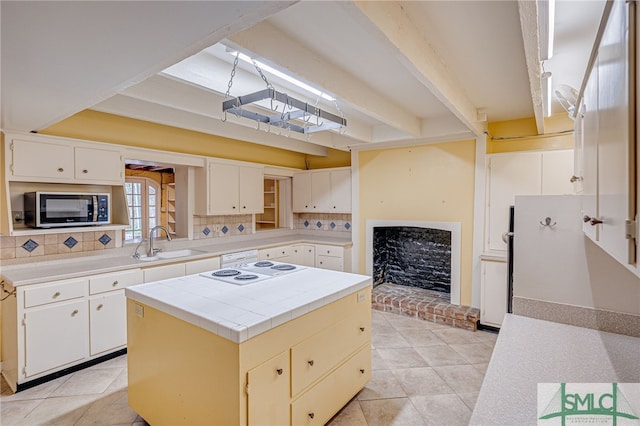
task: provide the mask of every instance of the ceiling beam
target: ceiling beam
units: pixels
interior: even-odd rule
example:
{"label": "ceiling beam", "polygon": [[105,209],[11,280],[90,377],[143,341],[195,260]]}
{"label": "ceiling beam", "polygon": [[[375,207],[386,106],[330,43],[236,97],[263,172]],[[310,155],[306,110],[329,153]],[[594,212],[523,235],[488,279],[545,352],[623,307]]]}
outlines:
{"label": "ceiling beam", "polygon": [[[355,76],[351,75],[310,50],[299,42],[282,32],[270,23],[264,21],[254,26],[228,37],[237,49],[285,68],[293,75],[314,83],[338,97],[338,102],[344,102],[349,104],[359,111],[414,137],[419,137],[421,133],[420,118],[414,114],[383,95],[374,88],[367,85]],[[364,142],[361,136],[352,132],[348,123],[345,135]]]}
{"label": "ceiling beam", "polygon": [[399,2],[356,1],[341,3],[346,11],[363,24],[369,27],[373,36],[388,43],[395,52],[398,58],[411,73],[466,126],[478,137],[486,131],[486,122],[479,121],[476,106],[471,102],[433,49],[406,14]]}
{"label": "ceiling beam", "polygon": [[533,103],[534,115],[538,134],[542,135],[545,131],[544,122],[542,78],[541,79],[542,71],[539,46],[538,15],[537,1],[525,0],[518,0],[518,4],[522,35],[524,45],[526,62],[529,78],[531,97]]}

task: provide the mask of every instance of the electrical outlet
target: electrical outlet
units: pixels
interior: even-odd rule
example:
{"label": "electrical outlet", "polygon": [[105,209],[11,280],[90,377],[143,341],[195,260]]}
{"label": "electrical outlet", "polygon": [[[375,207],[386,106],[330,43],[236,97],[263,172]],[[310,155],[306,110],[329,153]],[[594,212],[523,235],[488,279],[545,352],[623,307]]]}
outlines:
{"label": "electrical outlet", "polygon": [[12,211],[13,224],[14,223],[22,223],[24,220],[24,215],[22,211]]}
{"label": "electrical outlet", "polygon": [[136,304],[135,305],[135,313],[138,317],[143,318],[144,316],[144,308],[142,305]]}
{"label": "electrical outlet", "polygon": [[365,293],[364,291],[357,293],[357,303],[360,303],[365,301]]}

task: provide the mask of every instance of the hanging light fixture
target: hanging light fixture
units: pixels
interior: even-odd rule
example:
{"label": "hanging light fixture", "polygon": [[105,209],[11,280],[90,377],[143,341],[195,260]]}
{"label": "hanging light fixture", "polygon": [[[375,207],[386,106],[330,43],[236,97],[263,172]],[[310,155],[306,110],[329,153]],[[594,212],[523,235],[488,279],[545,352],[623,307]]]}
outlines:
{"label": "hanging light fixture", "polygon": [[[222,108],[225,115],[224,122],[228,113],[256,121],[259,129],[261,123],[267,124],[268,128],[272,126],[308,135],[315,132],[334,129],[346,129],[347,122],[343,115],[339,116],[328,112],[281,92],[275,90],[264,74],[261,68],[255,60],[249,58],[253,64],[266,85],[266,89],[246,95],[230,98],[230,93],[240,53],[236,52],[233,68]],[[334,98],[329,98],[334,101],[336,108],[341,113]],[[322,96],[322,92],[318,96]]]}

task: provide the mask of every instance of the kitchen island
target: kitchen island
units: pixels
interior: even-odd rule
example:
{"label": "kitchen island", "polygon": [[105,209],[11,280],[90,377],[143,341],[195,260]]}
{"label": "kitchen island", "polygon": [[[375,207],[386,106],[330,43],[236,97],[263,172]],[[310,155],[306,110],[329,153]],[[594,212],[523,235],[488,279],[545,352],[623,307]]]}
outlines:
{"label": "kitchen island", "polygon": [[294,273],[276,276],[246,285],[230,284],[201,274],[133,286],[126,289],[127,309],[129,405],[150,424],[193,425],[253,425],[324,424],[368,382],[371,372],[371,277],[304,266]]}

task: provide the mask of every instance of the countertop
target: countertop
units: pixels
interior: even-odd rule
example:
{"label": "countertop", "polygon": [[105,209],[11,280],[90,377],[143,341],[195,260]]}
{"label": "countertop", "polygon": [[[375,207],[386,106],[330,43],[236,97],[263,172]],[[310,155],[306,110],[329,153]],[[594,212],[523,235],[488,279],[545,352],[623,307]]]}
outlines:
{"label": "countertop", "polygon": [[[240,286],[196,275],[137,285],[126,288],[125,293],[128,298],[164,312],[237,343],[242,342],[348,295],[372,285],[372,279],[367,276],[321,269],[306,267],[300,271],[275,277],[262,281]],[[361,303],[370,303],[369,298],[365,298]]]}
{"label": "countertop", "polygon": [[[158,240],[153,244],[165,251],[178,250],[188,248],[199,250],[206,253],[196,255],[170,259],[161,259],[154,261],[145,261],[137,260],[132,257],[136,244],[129,244],[125,247],[111,250],[88,256],[57,258],[53,260],[31,261],[20,259],[21,263],[3,262],[0,272],[4,281],[14,286],[28,285],[55,280],[67,279],[89,275],[112,272],[134,268],[144,268],[179,262],[183,262],[251,249],[261,249],[283,245],[307,243],[312,244],[326,244],[347,247],[353,245],[350,238],[321,235],[308,232],[287,230],[282,232],[273,232],[267,231],[262,234],[254,234],[250,236],[195,240],[177,240],[170,242]],[[144,254],[146,242],[138,252]]]}
{"label": "countertop", "polygon": [[[640,383],[640,338],[627,336],[507,314],[503,323],[469,425],[538,425],[537,388],[539,383]],[[640,414],[640,401],[635,401],[634,411]]]}

